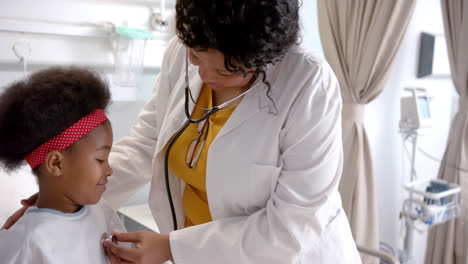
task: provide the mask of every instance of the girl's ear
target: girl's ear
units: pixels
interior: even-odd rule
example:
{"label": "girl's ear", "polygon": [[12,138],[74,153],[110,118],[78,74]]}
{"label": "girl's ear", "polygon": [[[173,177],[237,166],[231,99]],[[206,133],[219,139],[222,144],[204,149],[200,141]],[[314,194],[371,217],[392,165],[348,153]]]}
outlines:
{"label": "girl's ear", "polygon": [[54,176],[61,176],[63,171],[64,161],[64,157],[62,153],[56,150],[51,150],[47,155],[45,159],[43,168],[49,173]]}

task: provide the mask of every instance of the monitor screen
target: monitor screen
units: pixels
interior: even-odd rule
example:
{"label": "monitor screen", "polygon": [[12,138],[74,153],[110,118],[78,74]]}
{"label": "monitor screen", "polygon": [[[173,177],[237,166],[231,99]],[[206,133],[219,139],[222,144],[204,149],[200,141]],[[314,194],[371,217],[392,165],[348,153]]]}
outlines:
{"label": "monitor screen", "polygon": [[425,96],[419,96],[417,97],[418,111],[421,119],[429,119],[431,118],[430,113],[428,98]]}

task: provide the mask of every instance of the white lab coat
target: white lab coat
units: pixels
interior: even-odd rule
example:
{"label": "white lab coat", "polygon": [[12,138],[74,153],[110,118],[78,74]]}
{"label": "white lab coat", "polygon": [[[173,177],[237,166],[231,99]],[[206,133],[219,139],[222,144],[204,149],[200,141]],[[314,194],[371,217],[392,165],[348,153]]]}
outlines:
{"label": "white lab coat", "polygon": [[[292,47],[280,62],[268,67],[266,76],[271,86],[270,95],[274,103],[267,97],[267,86],[262,83],[244,97],[212,143],[208,152],[206,174],[206,187],[212,222],[172,232],[172,219],[164,179],[164,157],[163,148],[185,121],[184,106],[185,48],[177,39],[173,39],[167,49],[152,97],[141,112],[137,124],[132,128],[131,135],[115,144],[109,160],[115,172],[103,197],[117,209],[141,185],[151,180],[149,204],[153,215],[162,233],[170,233],[170,246],[176,264],[236,263],[250,264],[273,263],[361,263],[346,217],[342,209],[338,188],[342,166],[341,117],[341,99],[338,83],[329,65],[323,60],[297,46]],[[185,217],[182,202],[184,183],[170,172],[169,178],[179,228],[183,226]],[[190,88],[197,99],[202,83],[195,65],[189,65]]]}

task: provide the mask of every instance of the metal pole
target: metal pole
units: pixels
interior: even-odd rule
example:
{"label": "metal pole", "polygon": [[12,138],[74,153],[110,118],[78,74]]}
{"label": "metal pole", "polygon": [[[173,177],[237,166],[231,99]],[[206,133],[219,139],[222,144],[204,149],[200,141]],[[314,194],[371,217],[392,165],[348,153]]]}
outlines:
{"label": "metal pole", "polygon": [[[405,219],[406,232],[405,237],[403,254],[400,259],[401,263],[404,264],[411,263],[413,256],[414,229],[409,219],[406,219],[410,216],[406,216]],[[413,145],[411,161],[410,176],[410,181],[413,181],[417,179],[415,165],[416,160],[417,138],[417,132],[413,131]],[[412,193],[410,193],[410,201],[411,201],[413,197]],[[412,207],[412,203],[410,202],[409,205],[410,211]]]}

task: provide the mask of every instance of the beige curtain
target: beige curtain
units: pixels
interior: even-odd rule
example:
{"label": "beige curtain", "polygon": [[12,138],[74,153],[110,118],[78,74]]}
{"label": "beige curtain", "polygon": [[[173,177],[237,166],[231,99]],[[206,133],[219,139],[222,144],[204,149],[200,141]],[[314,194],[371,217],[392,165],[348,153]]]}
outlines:
{"label": "beige curtain", "polygon": [[[326,58],[337,75],[341,88],[343,103],[342,119],[344,154],[344,164],[343,173],[339,188],[345,212],[347,213],[355,240],[358,245],[373,249],[379,249],[379,236],[375,184],[370,149],[363,121],[365,105],[379,95],[384,88],[399,48],[404,36],[411,16],[413,12],[416,0],[318,0],[318,11],[320,35]],[[377,263],[377,261],[362,255],[363,263]]]}
{"label": "beige curtain", "polygon": [[[451,72],[451,76],[455,87],[459,95],[459,108],[452,122],[447,146],[441,166],[439,171],[438,178],[457,183],[462,186],[461,203],[462,207],[461,216],[457,219],[431,229],[429,233],[425,262],[427,264],[468,264],[468,190],[468,173],[466,169],[468,166],[468,2],[465,0],[441,0],[444,21],[445,35],[447,43]],[[465,169],[460,170],[456,167]]]}

